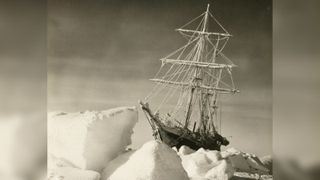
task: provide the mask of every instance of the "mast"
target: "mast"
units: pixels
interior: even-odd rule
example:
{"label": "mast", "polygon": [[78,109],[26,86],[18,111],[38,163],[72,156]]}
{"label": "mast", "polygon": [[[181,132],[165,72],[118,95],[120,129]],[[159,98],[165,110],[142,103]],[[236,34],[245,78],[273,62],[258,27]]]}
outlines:
{"label": "mast", "polygon": [[[161,95],[161,101],[160,106],[155,110],[157,111],[172,98],[178,89],[182,93],[178,96],[177,105],[172,110],[166,120],[176,121],[175,116],[177,112],[184,113],[179,117],[179,122],[181,127],[188,129],[191,121],[194,121],[192,131],[197,131],[201,133],[207,133],[216,132],[214,122],[214,117],[217,113],[217,102],[218,94],[226,94],[240,92],[234,86],[230,69],[237,66],[221,52],[231,36],[213,16],[209,11],[210,5],[208,4],[205,12],[185,25],[180,28],[176,29],[179,33],[188,38],[188,43],[167,56],[161,59],[162,65],[159,72],[164,71],[151,80],[157,83],[154,91],[147,98],[158,95],[161,90],[167,90],[166,94]],[[220,28],[220,32],[208,32],[209,20],[213,20]],[[225,75],[221,76],[223,72],[229,72],[232,82],[231,86],[222,79]],[[198,19],[202,19],[195,30],[186,28],[189,24]],[[228,63],[221,63],[219,57]],[[199,115],[193,113],[199,109]],[[164,69],[164,66],[169,67]]]}
{"label": "mast", "polygon": [[202,32],[205,32],[207,27],[207,23],[209,10],[210,4],[207,4],[207,9],[206,10],[204,22]]}
{"label": "mast", "polygon": [[[196,89],[196,87],[191,87],[191,89],[188,104],[186,113],[186,117],[185,124],[184,128],[187,129],[189,124],[189,120],[192,112],[192,105],[194,93]],[[196,54],[197,55],[196,62],[199,62],[202,57],[202,53],[204,46],[205,41],[204,40],[204,35],[205,34],[201,34],[200,37],[198,46]],[[209,11],[209,7],[210,5],[208,3],[207,8],[205,14],[204,21],[203,25],[202,30],[203,33],[206,31],[207,25],[208,15]],[[197,81],[201,81],[201,78],[197,77],[199,76],[198,71],[199,71],[199,67],[196,67],[196,68],[192,81],[196,84],[200,83]],[[201,113],[203,112],[200,109]],[[202,99],[201,97],[200,99]],[[202,94],[201,95],[202,97]],[[200,102],[201,104],[201,101]]]}

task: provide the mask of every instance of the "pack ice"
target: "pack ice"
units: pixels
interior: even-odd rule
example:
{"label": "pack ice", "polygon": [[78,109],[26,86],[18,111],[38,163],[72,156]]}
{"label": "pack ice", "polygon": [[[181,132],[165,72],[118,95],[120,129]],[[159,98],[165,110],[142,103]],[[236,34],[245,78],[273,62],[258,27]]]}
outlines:
{"label": "pack ice", "polygon": [[136,150],[125,151],[127,146],[131,143],[131,138],[132,130],[138,119],[138,113],[135,107],[122,107],[103,111],[91,111],[72,113],[50,113],[48,120],[48,171],[50,180],[54,180],[61,177],[65,180],[163,180],[171,179],[178,180],[198,179],[217,180],[225,180],[235,176],[237,172],[243,172],[265,174],[268,170],[255,155],[247,154],[233,148],[220,152],[201,149],[195,151],[186,146],[182,146],[179,150],[175,148],[171,148],[167,145],[158,141],[153,141],[147,142],[140,148]]}
{"label": "pack ice", "polygon": [[103,111],[90,111],[71,113],[52,113],[48,115],[48,161],[49,170],[59,166],[66,166],[88,170],[93,170],[99,172],[105,167],[108,162],[123,152],[124,152],[127,145],[131,144],[131,138],[132,130],[138,119],[137,111],[135,107],[121,107]]}
{"label": "pack ice", "polygon": [[201,148],[199,150],[195,151],[185,146],[182,146],[179,150],[178,154],[179,154],[182,160],[182,164],[184,168],[187,172],[189,177],[193,179],[210,179],[225,180],[229,179],[233,176],[234,172],[234,169],[229,159],[227,158],[222,158],[220,152],[218,151],[212,151]]}
{"label": "pack ice", "polygon": [[134,152],[129,152],[125,154],[121,155],[113,161],[111,161],[105,169],[103,173],[101,180],[165,180],[187,180],[189,179],[185,171],[182,166],[180,158],[175,151],[165,144],[158,141],[151,141],[146,143],[139,149]]}
{"label": "pack ice", "polygon": [[186,146],[182,146],[179,150],[178,153],[182,160],[182,164],[184,168],[187,172],[190,179],[207,179],[224,180],[229,179],[238,174],[237,172],[252,174],[257,174],[264,175],[269,173],[269,171],[263,164],[258,157],[252,154],[245,153],[238,150],[234,148],[230,148],[224,151],[219,152],[219,151],[206,150],[202,148],[196,151],[193,150]]}

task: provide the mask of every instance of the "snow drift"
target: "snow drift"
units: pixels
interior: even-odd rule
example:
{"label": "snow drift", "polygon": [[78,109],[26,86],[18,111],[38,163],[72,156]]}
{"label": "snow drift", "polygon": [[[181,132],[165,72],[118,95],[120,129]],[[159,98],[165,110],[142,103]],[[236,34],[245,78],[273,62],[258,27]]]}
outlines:
{"label": "snow drift", "polygon": [[253,173],[262,174],[269,174],[269,169],[266,167],[264,165],[256,155],[242,152],[241,151],[234,148],[230,148],[226,150],[221,152],[221,155],[222,157],[230,159],[231,162],[236,171],[241,172]]}
{"label": "snow drift", "polygon": [[187,172],[189,177],[192,179],[202,178],[223,180],[225,179],[229,179],[239,172],[247,174],[256,174],[265,175],[269,173],[269,171],[262,163],[258,157],[252,154],[244,153],[234,148],[230,148],[226,150],[221,152],[217,151],[205,150],[201,148],[199,150],[195,151],[186,146],[182,146],[179,150],[178,153],[182,160],[182,164],[184,168]]}
{"label": "snow drift", "polygon": [[90,111],[74,113],[52,113],[48,115],[48,161],[49,168],[58,167],[57,162],[64,162],[59,164],[62,166],[68,166],[88,170],[101,171],[109,161],[113,159],[121,153],[124,152],[127,145],[131,144],[131,134],[133,133],[132,129],[138,120],[138,114],[135,107],[121,107],[119,108],[112,109],[105,111]]}
{"label": "snow drift", "polygon": [[47,180],[61,180],[59,179],[68,180],[99,180],[100,178],[100,174],[97,172],[89,170],[85,170],[69,167],[57,167],[59,168],[50,169],[48,172],[48,176]]}
{"label": "snow drift", "polygon": [[165,144],[158,141],[151,141],[144,144],[141,148],[134,152],[129,152],[125,154],[121,155],[117,158],[109,163],[103,172],[101,180],[165,180],[189,180],[187,174],[183,168],[181,162],[181,160],[175,151]]}
{"label": "snow drift", "polygon": [[234,173],[234,169],[229,159],[223,159],[219,151],[215,151],[205,150],[201,148],[198,150],[194,152],[189,148],[185,146],[182,146],[179,151],[179,154],[182,160],[182,164],[184,168],[187,172],[189,177],[193,179],[202,179],[200,178],[214,179],[223,180],[228,179],[232,177]]}

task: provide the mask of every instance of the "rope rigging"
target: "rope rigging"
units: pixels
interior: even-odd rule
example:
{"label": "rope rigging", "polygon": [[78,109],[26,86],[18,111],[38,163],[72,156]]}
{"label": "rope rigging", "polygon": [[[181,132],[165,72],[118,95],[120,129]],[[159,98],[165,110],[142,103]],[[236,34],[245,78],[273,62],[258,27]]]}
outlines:
{"label": "rope rigging", "polygon": [[[192,125],[194,130],[202,128],[207,132],[213,131],[214,132],[218,125],[221,131],[221,118],[218,118],[217,106],[222,104],[216,102],[220,96],[217,89],[225,86],[227,89],[234,90],[235,87],[231,71],[231,68],[236,65],[227,57],[222,52],[231,36],[228,32],[212,14],[208,10],[177,29],[183,37],[188,39],[187,43],[183,46],[177,49],[162,59],[162,64],[154,79],[158,80],[155,86],[145,99],[155,102],[158,106],[154,107],[156,113],[161,110],[160,119],[165,120],[170,120],[177,123],[181,127],[185,119],[186,125]],[[211,17],[225,33],[214,33],[206,32],[209,28],[207,23]],[[191,30],[181,31],[192,23],[201,19],[195,30]],[[222,60],[227,63],[217,63]],[[188,119],[192,120],[194,123],[188,122]],[[223,78],[228,77],[228,82]],[[216,64],[217,66],[212,66],[212,63]],[[173,102],[171,107],[170,101]],[[225,66],[218,66],[219,65],[227,65]],[[199,63],[202,63],[200,67]],[[202,87],[208,87],[207,89]],[[189,106],[190,108],[185,108]],[[179,85],[184,84],[183,86]]]}

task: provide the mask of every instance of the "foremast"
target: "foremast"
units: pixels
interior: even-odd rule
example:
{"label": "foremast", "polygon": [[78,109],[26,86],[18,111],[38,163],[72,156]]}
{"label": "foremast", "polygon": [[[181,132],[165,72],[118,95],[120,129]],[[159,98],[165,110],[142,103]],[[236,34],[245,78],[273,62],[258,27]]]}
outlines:
{"label": "foremast", "polygon": [[[163,66],[168,65],[171,67],[161,76],[150,80],[157,83],[157,87],[162,84],[162,88],[169,86],[174,86],[181,90],[181,92],[174,110],[165,117],[172,121],[176,121],[176,115],[178,111],[183,111],[185,115],[180,120],[181,127],[190,130],[190,125],[193,132],[197,132],[201,134],[216,134],[216,125],[219,93],[234,93],[239,92],[234,85],[232,77],[231,70],[235,65],[222,52],[228,40],[231,36],[215,18],[209,11],[209,3],[206,10],[206,11],[198,17],[180,28],[176,29],[179,32],[185,37],[188,38],[188,43],[166,57],[161,59],[162,63],[161,70]],[[210,16],[222,30],[222,32],[208,32],[208,21]],[[185,27],[194,21],[201,18],[200,23],[195,30],[184,28]],[[221,80],[223,72],[226,72],[231,78],[231,85]],[[218,55],[229,63],[221,63],[217,62]],[[170,98],[170,94],[165,96],[160,106],[166,103],[166,98]],[[193,113],[198,115],[194,120],[192,125],[191,117]],[[174,59],[173,55],[178,55]],[[223,87],[220,85],[222,84],[226,85]],[[198,111],[194,112],[196,108]],[[180,109],[185,109],[184,111]]]}

